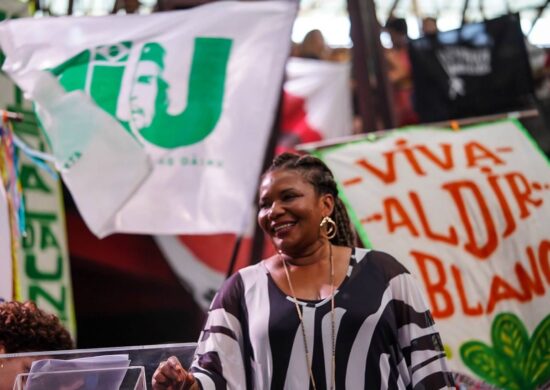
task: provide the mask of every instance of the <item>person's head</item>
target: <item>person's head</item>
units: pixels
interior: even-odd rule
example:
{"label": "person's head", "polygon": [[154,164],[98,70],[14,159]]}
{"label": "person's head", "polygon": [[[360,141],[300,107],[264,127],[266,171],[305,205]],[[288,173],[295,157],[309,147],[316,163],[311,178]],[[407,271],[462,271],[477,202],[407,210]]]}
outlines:
{"label": "person's head", "polygon": [[74,348],[73,342],[69,333],[64,327],[55,315],[47,313],[36,306],[34,302],[29,301],[25,302],[7,301],[9,302],[0,302],[0,353],[36,352],[41,351],[61,350]]}
{"label": "person's head", "polygon": [[165,50],[158,43],[147,43],[143,47],[137,64],[135,70],[130,97],[131,121],[138,130],[149,127],[152,123],[155,116],[159,111],[165,112],[168,106],[167,99],[167,90],[168,86],[162,76],[164,68],[164,60]]}
{"label": "person's head", "polygon": [[315,29],[308,32],[305,36],[301,45],[301,56],[306,58],[319,59],[325,59],[328,53],[328,48],[325,41],[324,37],[321,31],[317,29]]}
{"label": "person's head", "polygon": [[438,32],[437,21],[434,17],[426,17],[422,19],[422,30],[424,35],[432,35],[437,33]]}
{"label": "person's head", "polygon": [[390,36],[393,46],[398,48],[406,46],[408,38],[408,29],[407,25],[406,20],[402,18],[390,17],[387,21],[385,27],[386,31],[390,34]]}
{"label": "person's head", "polygon": [[[0,302],[0,354],[60,350],[66,350],[74,347],[70,334],[63,326],[57,317],[40,309],[32,302],[28,301],[23,303],[12,301],[7,302]],[[36,358],[28,357],[0,359],[0,390],[12,389],[16,374],[28,372],[32,361]]]}
{"label": "person's head", "polygon": [[277,250],[293,256],[298,256],[317,242],[323,242],[328,239],[324,228],[320,227],[321,222],[326,215],[330,217],[336,222],[336,235],[329,241],[335,245],[354,246],[355,238],[346,209],[338,195],[337,185],[329,168],[318,158],[308,155],[300,155],[289,153],[284,153],[274,159],[271,165],[262,177],[259,193],[259,201],[258,222],[264,231],[272,240]]}

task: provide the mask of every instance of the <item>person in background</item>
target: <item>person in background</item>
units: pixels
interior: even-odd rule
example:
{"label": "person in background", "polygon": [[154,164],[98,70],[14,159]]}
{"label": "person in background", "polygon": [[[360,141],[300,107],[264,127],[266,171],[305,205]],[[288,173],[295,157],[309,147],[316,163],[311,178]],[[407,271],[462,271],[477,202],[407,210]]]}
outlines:
{"label": "person in background", "polygon": [[409,57],[408,46],[407,25],[405,19],[400,18],[390,17],[387,22],[385,28],[389,34],[392,42],[392,47],[385,52],[388,65],[388,75],[392,88],[392,92],[397,126],[403,126],[418,123],[419,119],[413,108],[412,95],[413,90],[412,73],[412,68]]}
{"label": "person in background", "polygon": [[332,173],[322,161],[312,156],[284,153],[276,158],[262,178],[259,190],[258,222],[277,250],[276,254],[236,273],[225,282],[213,300],[190,370],[185,370],[174,356],[160,363],[151,380],[154,389],[356,389],[398,388],[403,389],[453,389],[453,380],[447,368],[443,346],[428,307],[415,280],[401,264],[389,254],[355,247],[355,235]]}
{"label": "person in background", "polygon": [[305,36],[300,46],[300,50],[299,51],[300,57],[305,58],[321,60],[327,60],[330,55],[330,49],[327,44],[321,31],[317,29],[315,29],[308,32]]}
{"label": "person in background", "polygon": [[422,20],[422,34],[425,36],[432,36],[438,33],[437,21],[436,18],[432,17],[424,17]]}
{"label": "person in background", "polygon": [[[47,313],[40,309],[31,301],[23,302],[11,301],[7,302],[0,302],[0,355],[4,354],[60,350],[66,350],[74,348],[74,343],[69,333],[63,326],[58,318],[52,314]],[[34,358],[30,357],[12,358],[0,358],[0,390],[12,390],[16,376],[21,373],[27,373]]]}

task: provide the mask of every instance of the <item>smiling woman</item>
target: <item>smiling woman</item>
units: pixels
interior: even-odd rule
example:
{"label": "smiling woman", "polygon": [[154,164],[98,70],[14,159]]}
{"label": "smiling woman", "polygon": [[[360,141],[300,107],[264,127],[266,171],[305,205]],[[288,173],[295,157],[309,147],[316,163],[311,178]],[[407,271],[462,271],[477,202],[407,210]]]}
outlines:
{"label": "smiling woman", "polygon": [[254,265],[241,270],[226,281],[214,299],[190,370],[186,371],[174,357],[162,362],[153,377],[153,389],[270,389],[361,389],[382,388],[431,389],[452,388],[453,382],[447,368],[441,341],[428,308],[413,278],[397,260],[385,253],[353,247],[355,240],[345,208],[338,196],[337,187],[330,169],[317,158],[286,153],[276,158],[263,177],[259,190],[258,222],[277,250],[277,254]]}

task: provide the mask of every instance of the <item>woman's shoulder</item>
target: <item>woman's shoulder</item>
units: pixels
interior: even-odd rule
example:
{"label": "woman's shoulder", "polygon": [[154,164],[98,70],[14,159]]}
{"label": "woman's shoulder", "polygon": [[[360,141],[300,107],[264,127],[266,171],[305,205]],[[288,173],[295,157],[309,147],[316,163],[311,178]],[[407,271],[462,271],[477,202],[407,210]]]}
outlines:
{"label": "woman's shoulder", "polygon": [[267,271],[265,263],[267,260],[261,260],[261,261],[255,264],[244,267],[239,270],[238,273],[241,277],[247,279],[252,278],[254,279],[260,277],[266,273],[267,273]]}
{"label": "woman's shoulder", "polygon": [[388,280],[396,276],[403,274],[408,274],[409,272],[403,264],[389,253],[372,249],[358,248],[354,248],[355,261],[362,265],[362,269],[369,270],[365,272],[377,272],[383,274],[386,280]]}
{"label": "woman's shoulder", "polygon": [[235,272],[228,278],[224,282],[222,287],[232,288],[230,289],[236,288],[240,285],[242,285],[244,280],[253,279],[261,276],[265,272],[265,267],[262,263],[261,260],[259,263],[247,266],[242,268]]}
{"label": "woman's shoulder", "polygon": [[245,267],[232,274],[229,278],[226,279],[218,290],[212,302],[211,309],[234,306],[240,304],[245,293],[251,286],[256,284],[256,281],[260,280],[262,273],[266,273],[262,269],[264,268],[261,263],[256,264]]}

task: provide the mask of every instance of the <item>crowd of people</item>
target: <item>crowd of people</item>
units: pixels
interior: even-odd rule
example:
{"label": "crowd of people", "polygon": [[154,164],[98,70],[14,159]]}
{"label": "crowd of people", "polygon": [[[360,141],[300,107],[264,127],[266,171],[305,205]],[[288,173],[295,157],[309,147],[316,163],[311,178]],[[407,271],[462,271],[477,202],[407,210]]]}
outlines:
{"label": "crowd of people", "polygon": [[[383,49],[388,78],[390,85],[392,106],[395,118],[395,126],[400,127],[421,123],[421,118],[416,107],[412,65],[410,60],[409,49],[410,36],[407,21],[392,14],[387,19],[380,30],[389,37],[388,44]],[[291,56],[325,61],[350,62],[352,58],[352,52],[350,48],[344,47],[329,47],[321,30],[315,29],[308,32],[300,43],[293,43]],[[549,111],[547,107],[550,100],[550,50],[533,45],[525,38],[528,59],[531,67],[534,89],[534,97],[540,100],[539,105],[544,111]],[[437,19],[431,15],[419,19],[419,33],[421,37],[435,38],[439,32]],[[350,82],[353,96],[355,116],[353,133],[363,133],[362,123],[357,104],[357,87],[353,74]],[[548,116],[548,112],[543,112],[542,116]]]}
{"label": "crowd of people", "polygon": [[332,61],[335,62],[349,62],[351,59],[351,50],[346,47],[332,47],[328,45],[322,32],[318,29],[315,29],[308,32],[304,37],[301,43],[292,43],[291,56],[296,57],[318,60]]}
{"label": "crowd of people", "polygon": [[[419,123],[419,117],[414,110],[412,98],[413,90],[412,71],[407,48],[408,40],[406,20],[399,18],[390,18],[384,28],[391,38],[391,47],[387,48],[384,53],[388,69],[388,75],[391,86],[393,104],[397,127]],[[336,62],[350,62],[352,58],[351,49],[346,47],[329,47],[321,30],[315,29],[308,32],[300,43],[293,43],[291,56],[302,58]],[[350,82],[354,105],[354,125],[352,130],[354,134],[363,132],[362,121],[358,111],[356,84],[352,76]],[[425,34],[433,34],[437,31],[436,20],[432,18],[424,18],[423,23],[423,30]]]}

